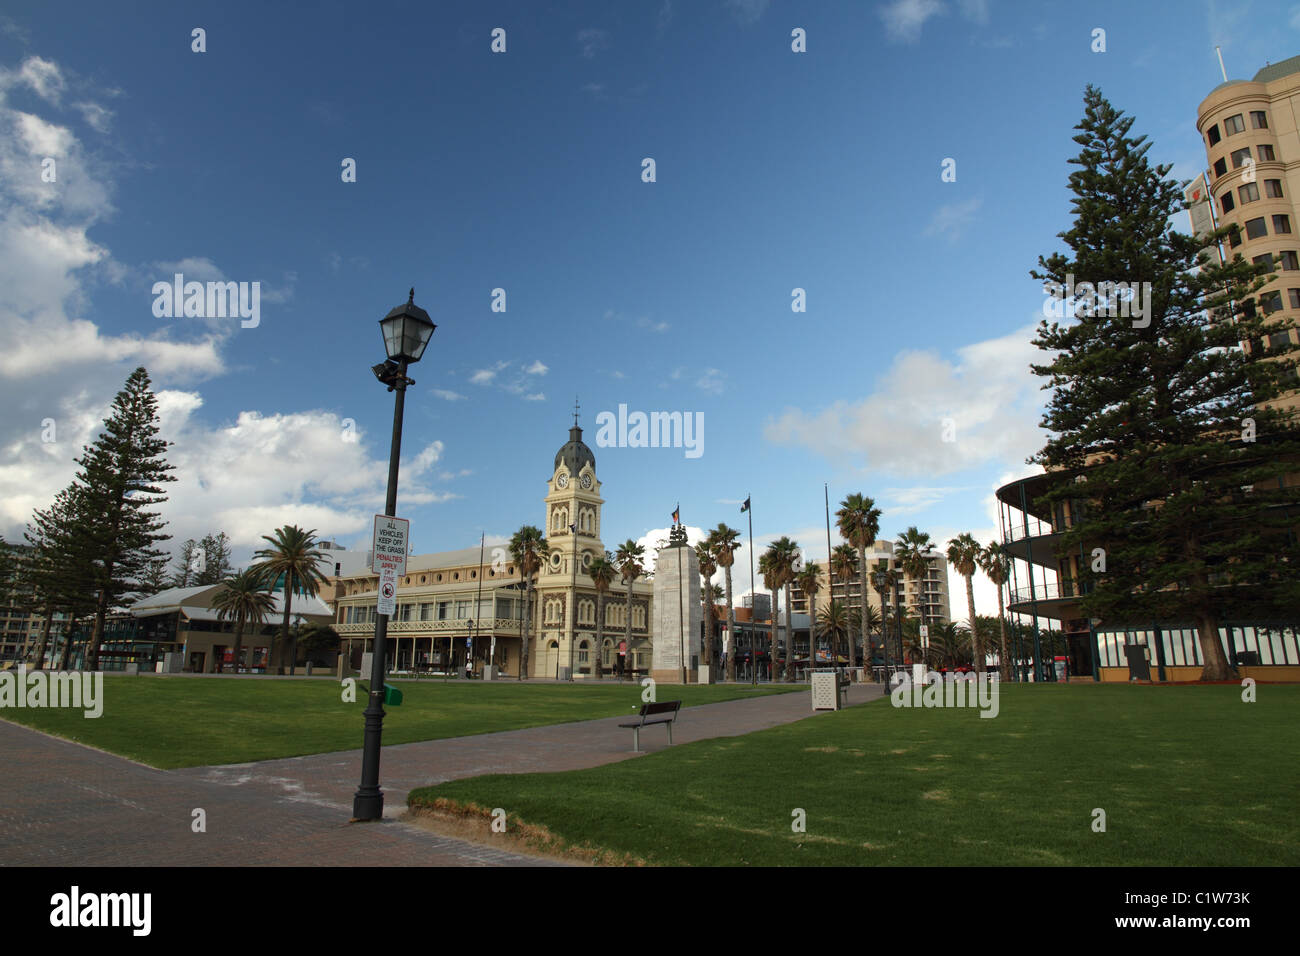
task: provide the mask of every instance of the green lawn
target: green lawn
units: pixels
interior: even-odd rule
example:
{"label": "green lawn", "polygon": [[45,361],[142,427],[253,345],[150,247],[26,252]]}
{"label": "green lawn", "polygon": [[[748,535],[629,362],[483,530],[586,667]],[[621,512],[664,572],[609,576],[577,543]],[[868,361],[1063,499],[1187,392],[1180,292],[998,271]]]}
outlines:
{"label": "green lawn", "polygon": [[[356,703],[343,703],[339,681],[105,675],[103,716],[88,720],[80,709],[3,709],[0,717],[165,769],[253,761],[362,747],[365,685],[358,685]],[[477,734],[635,713],[641,705],[641,686],[630,682],[570,685],[467,681],[398,681],[405,698],[400,706],[385,707],[384,745]],[[806,685],[762,687],[756,692],[747,685],[659,685],[658,700],[682,699],[686,707],[767,693],[807,689]]]}
{"label": "green lawn", "polygon": [[[1149,687],[1076,685],[1014,685],[1002,691],[999,717],[980,718],[976,709],[895,709],[886,699],[743,737],[698,742],[588,771],[472,778],[411,792],[413,807],[444,798],[460,809],[504,807],[512,828],[521,822],[542,827],[562,844],[663,865],[1300,865],[1300,732],[1300,686],[1261,685],[1257,703],[1244,703],[1234,686]],[[806,833],[792,833],[792,810],[806,811]],[[1095,807],[1106,812],[1106,833],[1091,829]]]}

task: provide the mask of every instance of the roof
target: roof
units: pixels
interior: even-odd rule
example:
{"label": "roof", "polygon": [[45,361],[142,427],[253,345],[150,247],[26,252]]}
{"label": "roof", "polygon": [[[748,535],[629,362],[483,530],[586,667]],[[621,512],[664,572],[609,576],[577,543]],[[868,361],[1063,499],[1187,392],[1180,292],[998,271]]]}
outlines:
{"label": "roof", "polygon": [[[198,587],[172,588],[130,606],[129,613],[138,618],[182,611],[188,618],[195,620],[217,620],[217,611],[207,605],[211,602],[210,592],[217,592],[223,585],[207,585]],[[291,609],[291,616],[301,613],[305,616],[333,616],[329,606],[317,597],[295,594]],[[284,610],[283,591],[276,591],[272,595],[274,609],[272,616],[282,615]]]}
{"label": "roof", "polygon": [[571,475],[577,475],[581,470],[584,464],[590,464],[594,470],[595,464],[594,455],[588,446],[582,442],[582,429],[575,424],[570,430],[570,440],[562,446],[555,456],[554,469],[558,470],[562,462],[566,465]]}
{"label": "roof", "polygon": [[217,585],[202,585],[179,588],[169,588],[153,596],[134,603],[130,608],[133,613],[141,609],[174,609],[203,593],[213,589]]}
{"label": "roof", "polygon": [[1300,56],[1294,56],[1275,64],[1268,65],[1257,72],[1253,78],[1253,82],[1266,83],[1296,73],[1300,73]]}

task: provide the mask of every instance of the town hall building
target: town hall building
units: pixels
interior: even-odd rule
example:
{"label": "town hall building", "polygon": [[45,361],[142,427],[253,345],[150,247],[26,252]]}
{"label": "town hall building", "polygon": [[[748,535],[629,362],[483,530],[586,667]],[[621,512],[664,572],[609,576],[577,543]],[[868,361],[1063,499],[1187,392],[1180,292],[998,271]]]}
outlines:
{"label": "town hall building", "polygon": [[[597,645],[598,594],[587,572],[592,562],[607,553],[601,537],[603,497],[593,452],[583,441],[576,419],[566,443],[557,451],[547,485],[543,530],[551,552],[530,587],[528,678],[564,677],[571,660],[575,679],[591,678],[597,654],[604,674],[612,674],[626,631],[629,589],[617,576],[603,597],[603,632]],[[398,579],[397,611],[390,619],[386,638],[390,671],[438,670],[463,672],[468,660],[478,674],[484,664],[493,663],[502,677],[519,677],[525,596],[520,569],[506,547],[498,546],[409,556],[406,574]],[[365,570],[337,580],[336,629],[355,668],[363,652],[372,649],[379,575]],[[642,576],[631,586],[631,639],[626,666],[640,670],[651,668],[651,582]]]}

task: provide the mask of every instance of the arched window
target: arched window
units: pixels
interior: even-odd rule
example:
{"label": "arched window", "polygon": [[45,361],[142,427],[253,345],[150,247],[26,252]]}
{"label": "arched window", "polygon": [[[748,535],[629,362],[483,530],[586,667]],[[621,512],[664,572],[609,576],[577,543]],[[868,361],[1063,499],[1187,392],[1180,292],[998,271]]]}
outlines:
{"label": "arched window", "polygon": [[580,642],[578,649],[578,662],[581,664],[589,664],[589,646],[588,641],[584,640]]}

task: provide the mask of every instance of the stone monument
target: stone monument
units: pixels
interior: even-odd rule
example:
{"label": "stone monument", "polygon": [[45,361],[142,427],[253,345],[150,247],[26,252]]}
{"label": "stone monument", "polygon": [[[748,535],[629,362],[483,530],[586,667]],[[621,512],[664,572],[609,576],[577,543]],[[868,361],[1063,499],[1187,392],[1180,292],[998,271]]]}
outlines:
{"label": "stone monument", "polygon": [[687,682],[696,682],[700,658],[702,619],[699,562],[694,550],[687,542],[685,527],[675,524],[671,530],[668,545],[657,551],[653,584],[652,656],[651,677],[657,682],[682,683],[682,658],[684,649]]}

